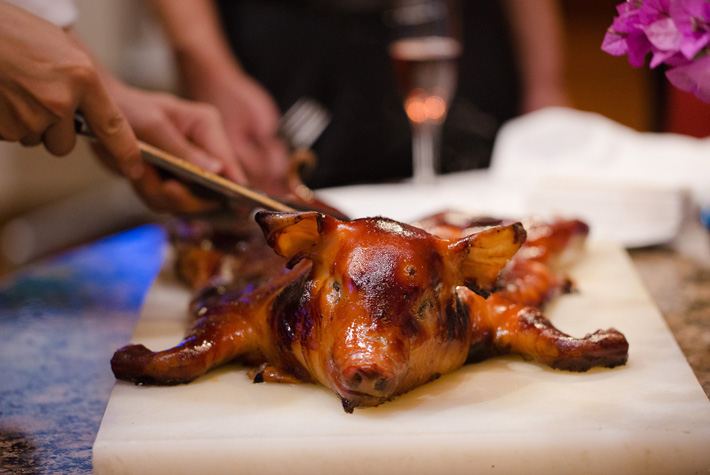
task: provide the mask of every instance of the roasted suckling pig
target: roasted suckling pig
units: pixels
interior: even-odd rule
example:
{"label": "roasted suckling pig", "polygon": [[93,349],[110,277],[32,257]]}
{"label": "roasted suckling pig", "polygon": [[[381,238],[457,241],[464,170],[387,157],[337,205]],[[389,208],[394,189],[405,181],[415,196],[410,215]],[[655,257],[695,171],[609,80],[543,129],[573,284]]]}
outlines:
{"label": "roasted suckling pig", "polygon": [[[595,366],[611,367],[626,363],[628,345],[623,335],[615,330],[598,331],[579,339],[560,333],[542,314],[540,308],[552,296],[571,290],[571,283],[557,272],[558,260],[585,240],[588,228],[579,220],[532,224],[527,234],[522,224],[489,220],[452,219],[452,215],[440,214],[419,223],[419,228],[381,217],[342,221],[318,212],[282,213],[259,212],[255,217],[270,247],[279,257],[269,257],[269,268],[254,280],[260,284],[253,288],[243,282],[231,286],[216,268],[229,266],[225,249],[216,251],[210,265],[201,268],[200,285],[212,282],[192,304],[196,320],[184,340],[172,349],[154,352],[141,345],[129,345],[117,351],[111,362],[116,378],[146,384],[174,384],[190,382],[214,367],[229,361],[240,361],[254,369],[249,373],[255,382],[318,382],[337,393],[349,413],[356,407],[375,406],[470,362],[501,353],[516,353],[556,368],[583,371]],[[258,254],[253,250],[234,254],[230,259],[248,259]]]}

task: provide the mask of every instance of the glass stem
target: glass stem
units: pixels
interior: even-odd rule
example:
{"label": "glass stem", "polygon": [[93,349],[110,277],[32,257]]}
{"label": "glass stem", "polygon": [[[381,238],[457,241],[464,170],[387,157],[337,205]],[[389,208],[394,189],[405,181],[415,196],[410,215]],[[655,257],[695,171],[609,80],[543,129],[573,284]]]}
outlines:
{"label": "glass stem", "polygon": [[425,124],[417,124],[412,126],[413,179],[415,184],[430,184],[434,183],[439,164],[439,149],[438,144],[441,131],[441,124],[423,123]]}

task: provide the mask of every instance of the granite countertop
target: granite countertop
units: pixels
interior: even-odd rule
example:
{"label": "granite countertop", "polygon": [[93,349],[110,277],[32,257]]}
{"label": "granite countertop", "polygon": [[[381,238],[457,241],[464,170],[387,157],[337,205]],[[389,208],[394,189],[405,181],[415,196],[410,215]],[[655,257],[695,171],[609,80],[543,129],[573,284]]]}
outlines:
{"label": "granite countertop", "polygon": [[710,397],[710,265],[700,265],[691,258],[685,257],[670,249],[664,248],[631,251],[633,261],[653,299],[659,308],[706,394]]}
{"label": "granite countertop", "polygon": [[109,364],[113,351],[129,340],[144,295],[161,264],[160,250],[165,239],[163,231],[154,225],[129,231],[84,247],[53,260],[45,261],[19,272],[0,282],[0,334],[3,340],[0,351],[0,473],[91,473],[91,448],[100,424],[114,381]]}
{"label": "granite countertop", "polygon": [[[91,473],[91,450],[114,380],[108,364],[113,351],[127,341],[135,324],[143,297],[159,268],[165,236],[160,227],[144,226],[88,245],[55,259],[44,261],[16,273],[0,282],[0,330],[3,340],[0,353],[0,473]],[[706,393],[710,393],[710,260],[705,259],[710,252],[707,232],[703,231],[699,238],[701,257],[691,258],[675,249],[662,247],[633,251],[631,256],[653,298],[659,306]]]}

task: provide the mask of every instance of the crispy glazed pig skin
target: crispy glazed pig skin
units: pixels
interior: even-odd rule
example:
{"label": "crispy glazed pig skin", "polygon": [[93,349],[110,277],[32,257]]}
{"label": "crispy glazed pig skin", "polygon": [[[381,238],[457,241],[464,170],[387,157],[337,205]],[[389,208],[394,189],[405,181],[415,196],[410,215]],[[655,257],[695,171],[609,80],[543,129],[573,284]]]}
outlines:
{"label": "crispy glazed pig skin", "polygon": [[270,379],[291,378],[322,383],[339,394],[347,408],[376,405],[463,365],[468,355],[471,334],[468,312],[457,299],[456,287],[465,284],[485,295],[491,291],[501,270],[525,240],[525,231],[519,223],[494,228],[456,240],[444,240],[411,226],[383,218],[369,218],[346,222],[318,213],[261,213],[256,216],[271,247],[290,262],[291,271],[274,279],[247,297],[205,310],[186,339],[178,347],[154,354],[138,344],[118,350],[111,363],[117,378],[146,383],[171,384],[190,381],[214,366],[236,358],[255,364],[266,364]]}
{"label": "crispy glazed pig skin", "polygon": [[[593,367],[613,367],[625,364],[628,358],[628,343],[624,335],[614,329],[600,330],[577,339],[559,331],[544,316],[541,309],[548,300],[573,289],[572,281],[560,273],[560,269],[576,259],[582,251],[589,229],[588,224],[576,219],[559,219],[549,222],[535,220],[524,224],[528,232],[527,240],[502,273],[498,281],[497,289],[487,300],[460,289],[460,297],[469,309],[476,337],[472,343],[469,361],[478,361],[497,354],[514,353],[555,368],[573,371],[586,371]],[[430,232],[454,239],[505,221],[493,218],[470,217],[465,214],[450,211],[435,214],[416,223]]]}
{"label": "crispy glazed pig skin", "polygon": [[612,328],[577,339],[560,332],[542,315],[540,308],[548,299],[571,288],[569,281],[557,273],[554,264],[587,236],[587,226],[578,221],[562,221],[531,226],[532,237],[512,261],[504,267],[524,242],[526,233],[520,223],[480,222],[454,223],[441,214],[420,223],[441,238],[421,229],[384,218],[369,218],[345,222],[314,212],[308,213],[261,213],[256,216],[270,246],[287,261],[289,269],[268,279],[260,288],[242,296],[195,308],[198,317],[190,333],[176,348],[154,353],[141,345],[131,345],[116,352],[111,365],[118,379],[155,384],[174,384],[188,382],[223,362],[238,360],[255,367],[251,374],[255,382],[317,382],[333,390],[341,399],[346,412],[356,407],[377,405],[468,363],[498,354],[512,352],[557,368],[582,371],[594,366],[615,366],[626,362],[628,347],[624,336]]}

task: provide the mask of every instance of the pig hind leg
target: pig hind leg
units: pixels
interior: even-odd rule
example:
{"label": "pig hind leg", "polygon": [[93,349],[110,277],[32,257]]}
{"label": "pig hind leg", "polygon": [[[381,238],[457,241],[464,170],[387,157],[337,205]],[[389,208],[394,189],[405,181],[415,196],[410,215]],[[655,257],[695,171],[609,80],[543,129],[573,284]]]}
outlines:
{"label": "pig hind leg", "polygon": [[575,338],[560,331],[535,307],[513,306],[492,323],[493,345],[498,353],[511,352],[558,369],[582,372],[594,367],[613,367],[625,364],[628,357],[628,343],[623,334],[614,329],[598,330],[581,338]]}

